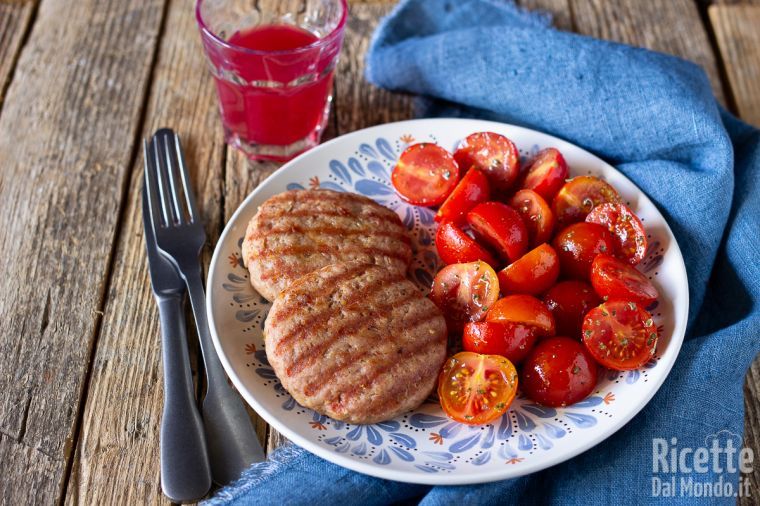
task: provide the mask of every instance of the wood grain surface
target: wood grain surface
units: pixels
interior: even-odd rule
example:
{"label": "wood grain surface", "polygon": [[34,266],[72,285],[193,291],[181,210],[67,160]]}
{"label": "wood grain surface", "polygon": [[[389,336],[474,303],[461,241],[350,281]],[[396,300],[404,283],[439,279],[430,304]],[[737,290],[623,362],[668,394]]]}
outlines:
{"label": "wood grain surface", "polygon": [[718,5],[710,7],[709,14],[722,58],[738,114],[746,121],[760,127],[760,3],[756,5]]}
{"label": "wood grain surface", "polygon": [[[79,0],[0,0],[0,217],[1,271],[0,296],[0,354],[0,460],[5,474],[0,481],[0,504],[65,502],[69,504],[166,504],[159,483],[158,434],[163,398],[159,329],[145,262],[139,192],[142,182],[141,139],[163,125],[180,131],[210,241],[204,256],[205,265],[223,226],[243,199],[280,165],[251,162],[223,142],[213,85],[204,61],[190,3],[186,0]],[[705,69],[720,100],[729,95],[742,118],[760,125],[760,39],[760,8],[727,4],[760,4],[760,0],[721,0],[702,18],[699,11],[709,0],[517,0],[520,6],[551,12],[558,28],[667,52],[695,61]],[[395,2],[352,0],[342,55],[336,73],[333,110],[324,139],[380,123],[411,118],[412,97],[372,87],[363,78],[364,57],[373,29]],[[746,381],[746,441],[760,456],[760,367],[757,360]],[[286,440],[250,411],[263,444],[270,452]],[[754,493],[760,493],[760,465],[751,481]],[[200,368],[194,336],[190,337],[194,366]]]}
{"label": "wood grain surface", "polygon": [[[92,365],[91,379],[82,419],[82,425],[67,491],[66,502],[72,504],[152,504],[164,501],[160,486],[158,442],[163,399],[161,349],[157,310],[150,287],[145,256],[141,201],[143,178],[143,155],[140,147],[130,167],[130,177],[120,234],[116,246],[112,271],[106,295],[103,320]],[[223,162],[226,149],[218,119],[214,86],[206,67],[193,13],[182,0],[170,0],[151,81],[144,123],[139,138],[149,138],[156,129],[167,125],[179,132],[201,211],[211,243],[215,243],[222,223],[221,217]],[[192,349],[197,349],[197,340],[191,337]]]}
{"label": "wood grain surface", "polygon": [[37,2],[29,0],[24,2],[0,0],[0,107],[2,107],[3,99],[24,40],[30,27]]}
{"label": "wood grain surface", "polygon": [[0,497],[9,503],[20,504],[53,500],[61,494],[66,467],[73,452],[77,418],[102,309],[102,301],[124,189],[126,169],[132,153],[162,16],[162,1],[150,0],[132,4],[118,0],[47,0],[40,5],[35,24],[15,66],[13,81],[7,91],[0,120],[0,214],[3,220],[0,237],[4,255],[0,256],[0,293],[9,295],[0,298],[0,320],[3,324],[0,370],[0,460],[5,471],[0,483]]}

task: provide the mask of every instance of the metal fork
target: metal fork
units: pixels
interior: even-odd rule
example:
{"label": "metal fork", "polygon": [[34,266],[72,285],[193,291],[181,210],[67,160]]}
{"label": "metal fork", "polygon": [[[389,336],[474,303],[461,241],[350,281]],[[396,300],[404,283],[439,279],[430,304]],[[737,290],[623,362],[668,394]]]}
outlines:
{"label": "metal fork", "polygon": [[195,319],[204,362],[207,385],[207,392],[202,405],[202,409],[213,479],[216,483],[227,484],[238,478],[241,472],[252,463],[264,460],[264,454],[248,415],[239,397],[228,384],[226,376],[211,340],[207,319],[201,266],[199,256],[206,241],[206,234],[198,212],[178,136],[171,129],[163,128],[155,132],[149,144],[145,143],[145,181],[150,204],[150,213],[158,247],[176,266],[186,283]]}

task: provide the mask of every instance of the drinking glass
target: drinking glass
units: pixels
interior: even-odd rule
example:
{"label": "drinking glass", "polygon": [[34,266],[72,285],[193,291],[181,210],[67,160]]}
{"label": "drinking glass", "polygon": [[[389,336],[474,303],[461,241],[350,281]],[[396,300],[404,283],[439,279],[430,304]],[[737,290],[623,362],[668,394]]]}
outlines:
{"label": "drinking glass", "polygon": [[330,111],[333,76],[341,48],[347,13],[346,0],[197,0],[196,17],[205,51],[217,89],[221,117],[227,142],[243,151],[250,159],[284,161],[318,144]]}

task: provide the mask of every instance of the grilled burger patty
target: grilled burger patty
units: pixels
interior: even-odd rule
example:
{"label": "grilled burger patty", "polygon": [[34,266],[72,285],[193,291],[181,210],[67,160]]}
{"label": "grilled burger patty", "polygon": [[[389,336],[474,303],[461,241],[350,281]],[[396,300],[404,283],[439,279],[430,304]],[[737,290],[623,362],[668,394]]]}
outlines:
{"label": "grilled burger patty", "polygon": [[266,319],[264,335],[267,358],[281,382],[299,404],[336,419],[358,424],[373,423],[389,419],[415,408],[431,393],[446,355],[446,325],[441,311],[397,270],[392,271],[380,266],[354,262],[329,265],[300,278],[278,295]]}
{"label": "grilled burger patty", "polygon": [[338,262],[359,261],[385,266],[390,270],[401,274],[405,273],[412,256],[410,241],[397,214],[367,198],[356,194],[322,190],[293,190],[276,195],[263,203],[249,224],[242,247],[243,259],[249,271],[252,285],[263,297],[272,300],[296,279],[319,268]]}

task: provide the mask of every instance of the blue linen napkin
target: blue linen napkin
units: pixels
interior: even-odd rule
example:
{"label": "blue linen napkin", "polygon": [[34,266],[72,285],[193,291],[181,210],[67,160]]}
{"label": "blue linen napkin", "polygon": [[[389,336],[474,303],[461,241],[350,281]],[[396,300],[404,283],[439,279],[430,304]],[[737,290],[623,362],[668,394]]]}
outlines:
{"label": "blue linen napkin", "polygon": [[[616,166],[650,196],[667,219],[684,254],[689,280],[691,306],[686,340],[670,376],[646,408],[614,436],[572,460],[524,478],[474,486],[430,487],[385,481],[348,471],[291,445],[275,452],[269,462],[253,466],[238,482],[220,491],[208,504],[383,504],[414,501],[424,504],[508,504],[526,502],[576,504],[637,504],[654,502],[652,478],[731,483],[736,492],[740,473],[710,470],[704,474],[683,472],[673,475],[653,472],[653,438],[677,439],[677,449],[705,447],[708,436],[721,432],[738,447],[743,429],[743,381],[748,366],[760,349],[760,245],[760,132],[722,111],[713,97],[707,77],[698,66],[675,57],[550,29],[547,16],[527,13],[506,2],[494,0],[404,0],[379,26],[367,57],[369,80],[378,86],[424,95],[424,115],[477,117],[513,123],[548,132],[588,149]],[[694,497],[675,497],[671,501],[694,504]],[[709,502],[735,503],[736,498],[711,498]]]}

